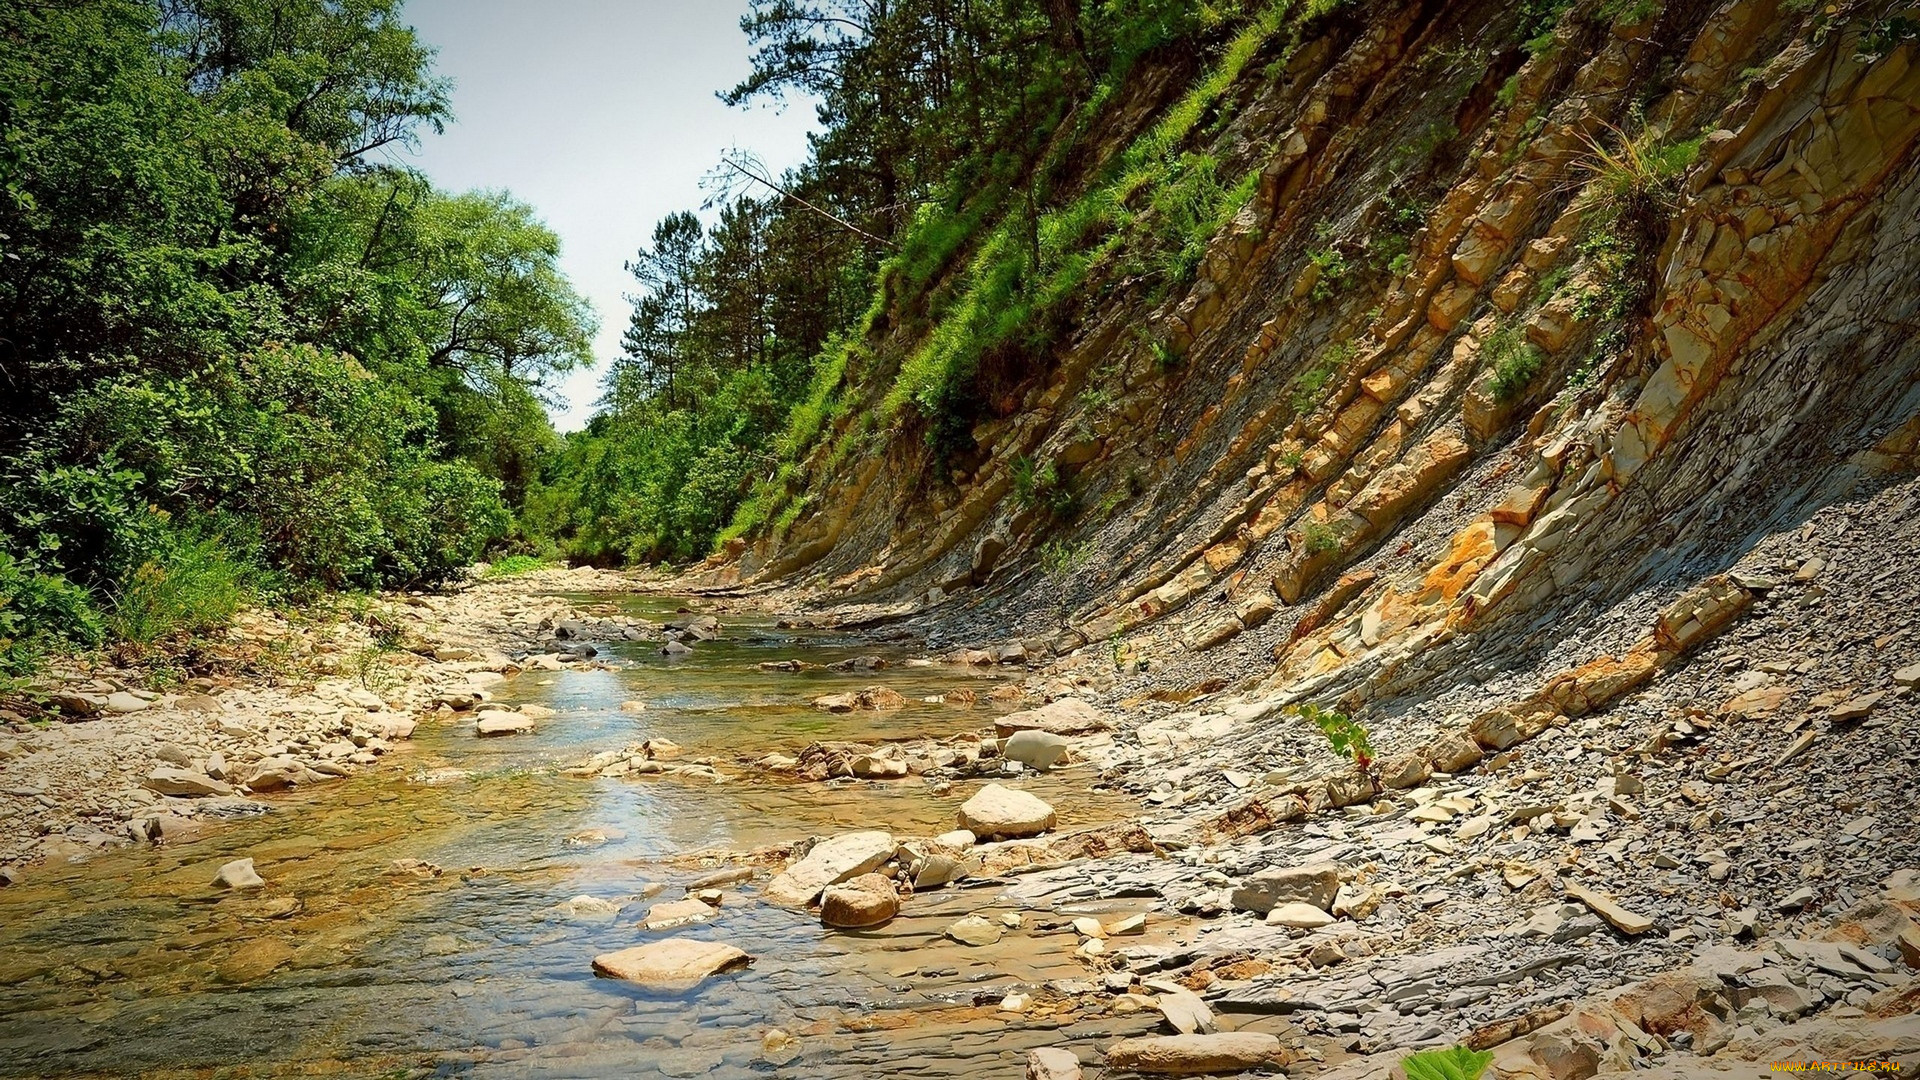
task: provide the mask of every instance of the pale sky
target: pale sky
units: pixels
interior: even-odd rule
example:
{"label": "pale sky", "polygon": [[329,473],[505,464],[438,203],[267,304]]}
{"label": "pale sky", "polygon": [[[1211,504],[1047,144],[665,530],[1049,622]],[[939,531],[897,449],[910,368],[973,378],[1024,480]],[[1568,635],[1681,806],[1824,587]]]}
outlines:
{"label": "pale sky", "polygon": [[796,102],[777,112],[763,105],[731,109],[714,97],[749,72],[748,43],[737,26],[747,0],[407,0],[403,15],[439,53],[436,69],[456,82],[452,100],[455,119],[443,136],[427,135],[409,160],[445,189],[504,188],[532,206],[563,241],[562,269],[596,308],[602,325],[594,348],[599,367],[572,375],[561,389],[569,407],[553,418],[562,431],[580,427],[591,412],[606,359],[617,354],[633,282],[621,265],[649,240],[655,222],[678,209],[697,209],[706,196],[699,183],[731,146],[751,151],[777,173],[802,162],[815,117],[811,103]]}

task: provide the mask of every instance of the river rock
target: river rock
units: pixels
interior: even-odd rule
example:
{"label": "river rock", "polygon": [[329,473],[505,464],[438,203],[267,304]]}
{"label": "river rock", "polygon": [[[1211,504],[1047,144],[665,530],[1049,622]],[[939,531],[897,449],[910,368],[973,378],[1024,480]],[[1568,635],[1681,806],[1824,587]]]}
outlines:
{"label": "river rock", "polygon": [[160,766],[155,768],[143,782],[144,787],[165,796],[183,797],[229,796],[235,792],[232,786],[201,773],[173,767]]}
{"label": "river rock", "polygon": [[983,840],[1034,837],[1056,826],[1056,816],[1052,807],[1030,793],[996,784],[988,784],[961,806],[957,824]]}
{"label": "river rock", "polygon": [[595,957],[592,963],[596,975],[628,981],[653,991],[678,992],[693,989],[712,976],[745,968],[753,959],[741,949],[721,943],[678,938],[667,939]]}
{"label": "river rock", "polygon": [[820,920],[826,927],[856,929],[881,925],[893,918],[898,911],[898,895],[891,881],[878,873],[866,873],[826,888],[821,899]]}
{"label": "river rock", "polygon": [[769,901],[790,906],[804,906],[813,902],[826,887],[875,870],[891,858],[898,846],[888,832],[875,830],[840,835],[818,844],[804,857],[771,880],[763,894]]}
{"label": "river rock", "polygon": [[300,761],[288,756],[277,756],[262,760],[255,765],[245,781],[246,786],[253,792],[275,791],[295,786],[308,780],[311,774]]}
{"label": "river rock", "polygon": [[689,898],[652,905],[641,924],[642,928],[648,930],[665,930],[705,922],[713,917],[715,909],[699,899]]}
{"label": "river rock", "polygon": [[1088,702],[1074,698],[1063,698],[1036,708],[1012,713],[995,720],[996,731],[1003,738],[1024,730],[1039,730],[1058,735],[1078,735],[1107,730],[1109,725],[1101,712]]}
{"label": "river rock", "polygon": [[964,917],[951,924],[945,932],[946,936],[962,944],[975,947],[981,947],[995,944],[1003,937],[1004,930],[1002,926],[980,915],[976,914]]}
{"label": "river rock", "polygon": [[913,861],[910,867],[911,882],[915,890],[925,890],[941,887],[979,872],[981,864],[977,857],[952,855],[942,852],[931,852]]}
{"label": "river rock", "polygon": [[1237,1073],[1261,1067],[1286,1063],[1279,1039],[1271,1034],[1252,1032],[1231,1032],[1122,1039],[1107,1050],[1108,1067],[1158,1075],[1199,1075],[1211,1073]]}
{"label": "river rock", "polygon": [[855,711],[860,707],[860,695],[849,692],[825,695],[815,698],[811,703],[814,708],[833,713],[843,713]]}
{"label": "river rock", "polygon": [[1299,929],[1316,929],[1330,924],[1335,921],[1334,917],[1313,904],[1300,902],[1287,902],[1275,906],[1267,912],[1265,920],[1267,924]]}
{"label": "river rock", "polygon": [[1031,1050],[1028,1055],[1026,1067],[1026,1080],[1082,1080],[1083,1075],[1080,1061],[1072,1051],[1062,1048],[1044,1047]]}
{"label": "river rock", "polygon": [[1297,867],[1269,868],[1247,877],[1239,888],[1234,889],[1229,900],[1235,909],[1265,914],[1281,904],[1296,902],[1308,904],[1323,911],[1329,911],[1337,895],[1339,886],[1339,867],[1333,863],[1321,862]]}
{"label": "river rock", "polygon": [[1008,760],[1017,761],[1032,768],[1045,770],[1065,760],[1068,756],[1069,744],[1067,739],[1051,732],[1035,729],[1029,729],[1016,732],[1007,738],[1001,748],[1001,755]]}
{"label": "river rock", "polygon": [[122,691],[109,694],[105,700],[105,708],[109,712],[122,714],[143,711],[153,706],[154,701],[128,692]]}
{"label": "river rock", "polygon": [[264,887],[266,883],[258,874],[251,857],[230,862],[221,867],[213,882],[214,886],[236,891],[256,889]]}
{"label": "river rock", "polygon": [[692,648],[679,641],[669,639],[659,650],[660,654],[670,659],[678,659],[690,656],[693,652]]}
{"label": "river rock", "polygon": [[534,721],[522,713],[502,710],[487,710],[479,713],[475,725],[476,734],[481,737],[498,737],[529,733],[534,729]]}

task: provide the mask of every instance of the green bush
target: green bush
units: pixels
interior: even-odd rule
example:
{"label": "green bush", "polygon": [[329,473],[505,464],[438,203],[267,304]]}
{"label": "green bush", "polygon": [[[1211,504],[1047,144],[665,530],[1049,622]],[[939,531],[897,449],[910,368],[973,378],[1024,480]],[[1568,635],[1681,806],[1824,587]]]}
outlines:
{"label": "green bush", "polygon": [[147,646],[180,635],[200,634],[224,626],[249,597],[243,581],[247,571],[233,561],[225,547],[216,540],[182,537],[163,555],[142,564],[122,582],[113,599],[106,626],[114,640]]}
{"label": "green bush", "polygon": [[550,568],[554,565],[551,561],[527,554],[515,554],[500,559],[490,564],[484,576],[488,578],[504,578]]}
{"label": "green bush", "polygon": [[57,575],[41,573],[11,555],[0,550],[0,675],[20,675],[30,672],[46,652],[59,647],[95,647],[105,639],[105,624],[86,590]]}
{"label": "green bush", "polygon": [[1320,730],[1335,753],[1351,760],[1362,769],[1371,769],[1374,757],[1368,733],[1363,726],[1344,714],[1312,704],[1304,704],[1293,708],[1295,712]]}

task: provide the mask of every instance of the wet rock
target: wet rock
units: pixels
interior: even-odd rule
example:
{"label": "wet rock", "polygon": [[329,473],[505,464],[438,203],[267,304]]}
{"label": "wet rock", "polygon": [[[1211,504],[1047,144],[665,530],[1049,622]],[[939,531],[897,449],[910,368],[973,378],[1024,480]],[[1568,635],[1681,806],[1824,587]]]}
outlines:
{"label": "wet rock", "polygon": [[1029,1050],[1026,1065],[1025,1080],[1082,1080],[1083,1073],[1080,1061],[1072,1051],[1062,1048],[1045,1047]]}
{"label": "wet rock", "polygon": [[595,974],[634,983],[646,989],[663,992],[679,992],[693,989],[712,976],[745,968],[753,959],[744,951],[723,943],[676,938],[667,939],[595,957],[592,963]]}
{"label": "wet rock", "polygon": [[746,866],[737,866],[715,871],[694,879],[686,884],[685,891],[690,894],[708,889],[720,888],[751,880],[755,876],[753,868]]}
{"label": "wet rock", "polygon": [[675,640],[668,640],[658,651],[661,655],[671,659],[681,659],[692,655],[694,650],[682,642]]}
{"label": "wet rock", "polygon": [[578,895],[558,905],[557,910],[563,917],[587,919],[603,919],[615,917],[624,907],[623,903],[587,895]]}
{"label": "wet rock", "polygon": [[850,658],[827,664],[826,668],[832,671],[845,672],[882,670],[888,666],[888,662],[883,658],[876,655],[864,655]]}
{"label": "wet rock", "polygon": [[977,914],[964,917],[951,924],[945,932],[945,936],[962,944],[974,947],[982,947],[996,944],[1004,934],[1004,929],[997,923]]}
{"label": "wet rock", "polygon": [[793,906],[804,906],[813,902],[826,887],[875,870],[893,856],[897,846],[892,836],[884,831],[874,830],[841,835],[818,844],[801,859],[770,881],[764,895],[771,902]]}
{"label": "wet rock", "polygon": [[253,860],[248,858],[229,862],[221,867],[213,882],[214,886],[230,890],[239,891],[263,888],[266,884],[256,871]]}
{"label": "wet rock", "polygon": [[641,924],[642,928],[653,931],[671,929],[705,922],[714,917],[714,909],[702,900],[689,898],[652,905]]}
{"label": "wet rock", "polygon": [[907,697],[885,686],[871,686],[862,690],[860,694],[861,707],[872,710],[893,710],[903,708],[908,704]]}
{"label": "wet rock", "polygon": [[144,787],[165,796],[184,797],[228,796],[234,794],[234,789],[230,784],[203,774],[173,767],[155,767],[143,783]]}
{"label": "wet rock", "polygon": [[499,710],[487,710],[479,713],[476,719],[475,730],[477,735],[484,738],[516,735],[533,732],[534,726],[533,719],[519,712]]}
{"label": "wet rock", "polygon": [[1320,862],[1297,867],[1270,868],[1249,876],[1231,893],[1230,902],[1235,909],[1265,914],[1283,903],[1304,903],[1325,912],[1330,910],[1339,890],[1339,867],[1334,863]]}
{"label": "wet rock", "polygon": [[822,924],[827,927],[852,929],[878,926],[892,919],[899,909],[898,895],[891,881],[879,874],[869,873],[852,878],[845,882],[827,887],[822,894],[820,916]]}
{"label": "wet rock", "polygon": [[1251,1032],[1146,1037],[1120,1040],[1107,1050],[1108,1067],[1156,1075],[1201,1075],[1211,1073],[1237,1073],[1262,1067],[1283,1065],[1288,1062],[1278,1038],[1271,1034]]}
{"label": "wet rock", "polygon": [[981,839],[1012,839],[1036,836],[1056,826],[1056,814],[1051,806],[1027,792],[990,783],[961,806],[958,816],[959,826],[970,831]]}
{"label": "wet rock", "polygon": [[1081,735],[1107,730],[1109,725],[1103,714],[1088,702],[1075,698],[1062,698],[1037,708],[1012,713],[995,720],[996,732],[1004,738],[1020,731],[1037,730],[1059,735]]}
{"label": "wet rock", "polygon": [[1047,769],[1066,760],[1069,749],[1068,739],[1048,731],[1033,729],[1016,732],[1005,740],[1001,748],[1002,757],[1036,769]]}
{"label": "wet rock", "polygon": [[857,710],[860,706],[860,696],[856,693],[847,692],[818,696],[811,703],[813,707],[830,713],[845,713]]}

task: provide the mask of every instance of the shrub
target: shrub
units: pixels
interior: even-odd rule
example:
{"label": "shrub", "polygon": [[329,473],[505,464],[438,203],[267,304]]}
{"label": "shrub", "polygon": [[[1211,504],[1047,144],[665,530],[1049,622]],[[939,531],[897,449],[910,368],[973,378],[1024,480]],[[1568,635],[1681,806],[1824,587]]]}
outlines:
{"label": "shrub", "polygon": [[97,647],[105,637],[105,625],[86,590],[59,576],[41,572],[0,550],[0,675],[19,675],[29,673],[47,651],[62,646]]}
{"label": "shrub", "polygon": [[1337,551],[1340,547],[1340,539],[1333,527],[1323,522],[1309,520],[1302,525],[1301,532],[1304,552],[1309,556],[1316,556]]}
{"label": "shrub", "polygon": [[484,576],[488,578],[504,578],[550,568],[554,564],[549,560],[526,554],[515,554],[497,560],[489,566]]}
{"label": "shrub", "polygon": [[141,647],[179,636],[199,634],[224,626],[247,600],[246,569],[235,562],[226,548],[218,540],[181,536],[165,553],[140,565],[119,585],[106,626],[114,639]]}

